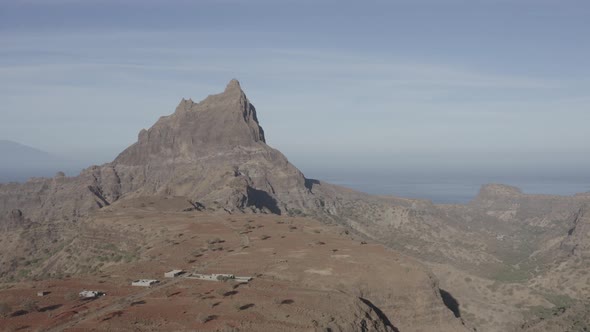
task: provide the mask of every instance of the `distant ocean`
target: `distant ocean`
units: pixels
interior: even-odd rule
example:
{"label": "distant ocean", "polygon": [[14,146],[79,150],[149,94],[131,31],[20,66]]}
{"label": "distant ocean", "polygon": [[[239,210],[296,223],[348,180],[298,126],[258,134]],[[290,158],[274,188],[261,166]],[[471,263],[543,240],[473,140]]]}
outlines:
{"label": "distant ocean", "polygon": [[478,193],[482,185],[490,183],[499,183],[518,187],[526,193],[537,194],[571,195],[590,191],[590,175],[541,175],[527,176],[505,175],[479,175],[417,174],[397,173],[385,174],[377,172],[339,172],[318,171],[314,172],[306,172],[310,177],[371,194],[382,195],[391,195],[409,198],[418,198],[431,200],[436,203],[445,204],[466,203],[472,200]]}

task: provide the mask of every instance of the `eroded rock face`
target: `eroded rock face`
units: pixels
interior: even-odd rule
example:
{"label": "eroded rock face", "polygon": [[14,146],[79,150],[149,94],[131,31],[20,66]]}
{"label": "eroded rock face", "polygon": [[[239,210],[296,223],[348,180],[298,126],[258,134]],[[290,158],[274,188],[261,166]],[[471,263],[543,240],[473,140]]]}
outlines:
{"label": "eroded rock face", "polygon": [[137,142],[119,155],[111,165],[120,179],[122,193],[130,195],[162,195],[185,196],[206,206],[230,210],[250,208],[280,214],[286,212],[288,205],[306,206],[314,201],[305,185],[306,180],[302,173],[287,161],[280,152],[266,145],[263,130],[258,122],[255,108],[249,101],[236,80],[231,80],[223,93],[210,96],[198,104],[190,100],[182,100],[173,115],[161,118],[151,129],[140,132]]}
{"label": "eroded rock face", "polygon": [[572,217],[571,228],[568,230],[567,235],[560,245],[561,249],[566,251],[570,255],[579,257],[583,259],[587,259],[590,258],[590,241],[587,240],[590,238],[590,217],[587,204],[585,206],[579,209]]}
{"label": "eroded rock face", "polygon": [[24,216],[21,210],[15,209],[5,214],[6,223],[0,224],[0,230],[6,232],[11,230],[29,226],[32,222]]}
{"label": "eroded rock face", "polygon": [[52,179],[35,179],[23,184],[0,185],[0,212],[19,208],[36,220],[70,219],[82,216],[90,211],[104,207],[124,197],[151,196],[182,196],[211,208],[221,208],[231,211],[237,209],[249,209],[279,214],[287,212],[290,207],[300,209],[313,209],[319,205],[307,186],[305,176],[278,151],[266,145],[264,132],[258,121],[255,108],[249,101],[236,80],[231,80],[223,93],[210,96],[199,103],[183,99],[172,115],[163,117],[151,128],[140,132],[137,142],[121,153],[112,163],[88,168],[77,177],[69,178],[58,176]]}
{"label": "eroded rock face", "polygon": [[263,130],[259,124],[254,106],[250,103],[240,86],[238,80],[232,80],[227,86],[223,93],[209,96],[199,103],[183,99],[172,115],[160,118],[153,127],[147,130],[142,130],[138,137],[138,141],[119,155],[112,164],[118,165],[135,166],[169,164],[192,162],[198,162],[215,154],[230,153],[236,147],[253,151],[267,148]]}

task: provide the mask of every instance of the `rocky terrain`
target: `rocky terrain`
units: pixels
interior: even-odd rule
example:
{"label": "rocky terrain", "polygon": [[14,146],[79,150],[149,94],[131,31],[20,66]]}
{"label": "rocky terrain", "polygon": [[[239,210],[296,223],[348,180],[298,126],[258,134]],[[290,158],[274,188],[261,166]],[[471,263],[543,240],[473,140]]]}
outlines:
{"label": "rocky terrain", "polygon": [[[280,330],[457,331],[470,329],[481,331],[575,331],[587,328],[590,279],[588,236],[590,194],[567,197],[523,194],[518,188],[502,185],[486,185],[471,203],[464,205],[435,205],[429,201],[369,195],[307,178],[278,151],[268,146],[254,108],[235,79],[230,82],[223,93],[210,96],[200,102],[182,100],[172,115],[160,118],[152,128],[140,132],[137,142],[108,164],[90,167],[74,178],[58,174],[52,179],[33,179],[23,184],[0,184],[0,248],[9,254],[1,256],[0,275],[12,309],[28,287],[55,287],[59,295],[83,284],[102,285],[116,295],[84,305],[75,300],[60,304],[57,320],[35,313],[7,318],[2,323],[16,329],[34,316],[35,327],[83,329],[107,323],[114,329],[130,329],[129,324],[148,324],[150,329],[205,329]],[[186,281],[168,287],[182,287],[176,296],[164,296],[156,291],[142,297],[143,305],[131,305],[137,294],[128,292],[128,280],[174,267],[221,272],[221,268],[260,275],[244,293],[258,301],[246,310],[231,310],[231,305],[205,306],[212,289]],[[222,250],[208,249],[190,256],[202,243],[204,236],[226,240]],[[149,312],[164,303],[176,309],[155,319]],[[283,291],[298,298],[288,305],[275,302]],[[216,319],[198,323],[193,316],[204,312]],[[226,296],[217,294],[214,298],[225,303]],[[275,287],[275,294],[267,295],[269,287]],[[251,239],[261,229],[265,233]]]}
{"label": "rocky terrain", "polygon": [[[326,225],[314,219],[263,214],[242,214],[230,215],[223,211],[195,211],[185,198],[170,197],[162,200],[142,198],[122,200],[93,214],[76,233],[77,235],[56,252],[28,265],[37,277],[4,284],[0,294],[13,313],[0,320],[0,325],[8,330],[28,330],[45,329],[50,331],[125,330],[146,330],[301,331],[466,331],[462,324],[443,303],[436,279],[424,266],[413,259],[392,251],[381,245],[365,243],[342,227]],[[130,281],[140,278],[162,279],[163,273],[176,268],[203,273],[232,273],[238,275],[254,276],[254,280],[246,284],[194,280],[182,278],[167,280],[149,290],[129,288]],[[81,301],[71,296],[82,289],[96,289],[108,294],[93,301]],[[35,295],[38,290],[50,291],[50,295],[37,299]],[[35,301],[35,308],[24,306],[25,301]],[[44,270],[49,276],[39,275]]]}

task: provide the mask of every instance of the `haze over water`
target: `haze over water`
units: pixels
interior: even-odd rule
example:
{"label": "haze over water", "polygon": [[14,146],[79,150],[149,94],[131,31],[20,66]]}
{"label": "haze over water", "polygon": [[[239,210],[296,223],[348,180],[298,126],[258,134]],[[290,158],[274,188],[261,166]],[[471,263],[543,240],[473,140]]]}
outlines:
{"label": "haze over water", "polygon": [[590,191],[590,176],[586,174],[537,174],[533,175],[501,174],[487,174],[483,175],[459,173],[442,173],[434,171],[425,173],[395,171],[363,172],[359,170],[339,171],[332,171],[324,169],[306,172],[307,177],[316,178],[334,184],[362,191],[367,193],[379,195],[391,195],[410,198],[431,199],[434,203],[447,204],[467,203],[477,195],[482,185],[492,183],[499,183],[519,187],[523,192],[533,194],[572,195]]}

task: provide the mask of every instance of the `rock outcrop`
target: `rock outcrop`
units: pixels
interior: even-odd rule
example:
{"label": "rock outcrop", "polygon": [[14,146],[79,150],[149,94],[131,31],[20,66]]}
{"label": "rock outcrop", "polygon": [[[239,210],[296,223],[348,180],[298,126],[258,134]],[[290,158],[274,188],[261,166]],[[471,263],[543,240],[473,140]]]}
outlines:
{"label": "rock outcrop", "polygon": [[60,176],[50,179],[33,179],[23,184],[10,184],[0,185],[0,212],[19,208],[34,220],[77,219],[91,211],[108,205],[124,197],[153,196],[183,196],[192,201],[213,209],[240,210],[249,209],[280,214],[293,210],[305,210],[316,209],[320,202],[310,192],[310,181],[279,152],[266,144],[263,130],[258,121],[255,108],[249,101],[236,80],[231,80],[223,93],[210,96],[199,103],[183,99],[172,115],[163,117],[150,129],[141,131],[137,142],[124,151],[111,163],[86,169],[79,176],[71,178]]}

